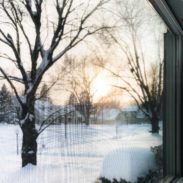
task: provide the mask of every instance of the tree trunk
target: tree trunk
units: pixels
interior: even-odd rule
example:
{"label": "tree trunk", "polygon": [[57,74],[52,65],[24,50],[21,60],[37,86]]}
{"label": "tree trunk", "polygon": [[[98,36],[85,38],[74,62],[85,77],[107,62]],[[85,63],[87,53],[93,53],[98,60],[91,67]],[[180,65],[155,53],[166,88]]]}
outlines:
{"label": "tree trunk", "polygon": [[37,165],[37,135],[35,128],[33,125],[26,125],[22,130],[23,134],[22,151],[21,158],[22,156],[22,167],[23,167],[30,163],[30,164]]}
{"label": "tree trunk", "polygon": [[155,116],[152,116],[151,121],[152,128],[151,133],[159,133],[159,118]]}
{"label": "tree trunk", "polygon": [[90,119],[90,114],[89,110],[90,110],[86,104],[84,104],[82,112],[84,117],[84,121],[87,126],[89,125]]}
{"label": "tree trunk", "polygon": [[90,109],[88,108],[86,108],[85,113],[85,124],[88,126],[90,123]]}
{"label": "tree trunk", "polygon": [[27,112],[25,116],[24,114],[24,119],[25,119],[23,123],[21,128],[22,130],[23,135],[22,148],[21,156],[22,158],[22,167],[24,167],[29,164],[37,165],[37,140],[38,134],[35,127],[35,120],[34,113],[32,110],[31,113]]}
{"label": "tree trunk", "polygon": [[88,127],[89,125],[89,121],[90,117],[88,116],[86,116],[85,119],[85,123]]}

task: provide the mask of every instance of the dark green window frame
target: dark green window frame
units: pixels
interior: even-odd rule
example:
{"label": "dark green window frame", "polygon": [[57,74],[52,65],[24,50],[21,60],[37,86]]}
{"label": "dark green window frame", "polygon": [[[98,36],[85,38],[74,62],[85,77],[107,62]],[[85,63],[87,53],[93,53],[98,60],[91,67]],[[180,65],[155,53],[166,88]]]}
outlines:
{"label": "dark green window frame", "polygon": [[149,0],[159,14],[166,23],[169,30],[165,33],[164,40],[164,45],[165,49],[164,54],[164,60],[165,64],[164,71],[165,72],[164,77],[164,105],[163,134],[164,158],[164,177],[165,177],[163,182],[172,182],[183,183],[183,30],[165,0]]}
{"label": "dark green window frame", "polygon": [[183,127],[182,122],[182,101],[181,103],[182,97],[182,72],[183,50],[183,37],[178,35],[173,34],[172,32],[168,31],[165,35],[165,65],[164,69],[165,73],[164,78],[164,120],[163,133],[164,155],[164,172],[165,176],[175,180],[183,175],[183,162],[182,164],[183,158],[182,153],[183,153],[182,149],[183,141],[182,142],[183,136],[182,131]]}

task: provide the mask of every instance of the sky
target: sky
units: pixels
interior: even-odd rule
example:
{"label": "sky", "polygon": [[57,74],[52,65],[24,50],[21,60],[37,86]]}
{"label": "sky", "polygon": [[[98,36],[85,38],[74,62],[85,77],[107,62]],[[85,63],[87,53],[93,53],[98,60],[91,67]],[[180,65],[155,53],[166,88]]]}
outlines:
{"label": "sky", "polygon": [[[101,39],[101,36],[95,36],[87,39],[69,52],[69,56],[74,57],[80,58],[86,56],[96,55],[106,60],[106,66],[116,72],[119,72],[125,75],[127,74],[126,69],[125,63],[126,61],[118,45],[116,45],[113,41],[105,39]],[[144,16],[142,13],[142,19],[144,22],[142,26],[138,32],[140,36],[141,44],[143,48],[147,62],[147,66],[156,59],[157,51],[156,45],[154,41],[154,37],[162,37],[163,33],[166,29],[164,25],[161,24],[158,18],[151,18],[155,15],[154,11],[147,1],[143,0],[139,1],[135,0],[127,1],[133,4],[136,1],[141,8],[145,9]],[[110,33],[118,38],[119,42],[125,40],[130,46],[129,37],[129,32],[118,18],[118,12],[123,11],[124,7],[121,3],[117,9],[115,5],[113,0],[112,3],[108,4],[105,9],[101,10],[100,14],[96,14],[88,23],[93,27],[100,23],[110,23],[110,25],[118,25],[117,29],[116,29]],[[108,95],[112,88],[110,87],[116,83],[116,79],[110,75],[107,71],[103,70],[97,77],[93,85],[93,89],[98,91],[95,97],[96,99]],[[50,4],[51,0],[46,7],[48,13],[43,15],[44,19],[42,20],[45,22],[50,21],[48,30],[44,28],[42,31],[43,35],[47,38],[48,42],[50,39],[49,34],[51,30],[50,26],[53,20],[56,16],[55,11],[53,8],[53,4]],[[58,84],[54,87],[53,87],[50,93],[54,103],[59,104],[64,103],[67,96],[68,96],[67,92],[63,90],[63,85],[60,89]],[[43,79],[43,82],[49,83],[53,81],[57,76],[56,72],[55,72],[62,62],[64,58],[59,61],[60,62],[48,71]],[[19,75],[19,73],[11,63],[2,59],[0,65],[11,74]],[[25,61],[29,59],[28,54],[25,50],[28,50],[22,38],[22,46],[23,50],[22,55]],[[32,29],[32,25],[28,24],[30,20],[27,19],[25,24],[26,30],[30,32],[30,38],[34,36]],[[123,96],[117,99],[124,101],[122,103],[127,103],[132,100],[123,92]],[[0,51],[2,53],[6,52],[6,53],[11,56],[10,51],[0,43],[1,50]],[[98,1],[90,1],[89,5],[94,6],[92,5]],[[23,66],[29,67],[29,63],[25,62]],[[6,32],[12,32],[10,27],[6,27],[8,31]],[[78,15],[76,12],[71,19],[77,17]],[[76,4],[80,5],[81,1],[76,1]],[[18,85],[19,90],[21,91],[22,87]],[[0,27],[5,28],[1,22]],[[82,1],[85,2],[84,6],[87,7],[86,1]],[[163,53],[163,44],[162,47],[161,54]],[[112,14],[115,12],[117,16]],[[49,43],[45,42],[45,46]],[[120,2],[122,3],[126,1],[126,0]],[[151,33],[153,28],[153,34]],[[46,17],[53,17],[49,18]]]}

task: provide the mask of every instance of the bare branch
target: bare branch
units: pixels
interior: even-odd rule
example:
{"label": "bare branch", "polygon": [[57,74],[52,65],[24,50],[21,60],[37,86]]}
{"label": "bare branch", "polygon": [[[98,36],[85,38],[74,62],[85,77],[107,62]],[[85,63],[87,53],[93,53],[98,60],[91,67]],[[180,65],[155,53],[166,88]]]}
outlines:
{"label": "bare branch", "polygon": [[[62,116],[63,116],[65,115],[73,112],[73,110],[69,111],[67,111],[67,107],[65,110],[61,109],[58,110],[50,115],[44,120],[42,121],[38,131],[39,136],[46,128],[47,128],[55,122],[55,120],[56,120]],[[48,122],[48,120],[50,120],[51,118],[51,122],[50,122],[47,124],[45,123]],[[55,118],[56,113],[57,115]],[[60,113],[61,112],[63,113]]]}
{"label": "bare branch", "polygon": [[[19,83],[23,84],[23,80],[20,78],[13,76],[7,76],[10,80],[15,81]],[[0,78],[5,79],[7,79],[3,76],[0,76]]]}
{"label": "bare branch", "polygon": [[54,80],[56,81],[53,81],[49,87],[48,87],[46,91],[43,91],[45,92],[41,94],[43,95],[41,95],[34,100],[38,100],[42,98],[43,98],[43,96],[49,92],[56,84],[59,80],[60,79],[59,76]]}
{"label": "bare branch", "polygon": [[7,81],[13,90],[15,94],[18,101],[19,101],[20,105],[24,105],[23,104],[21,100],[19,95],[18,94],[17,90],[14,85],[11,81],[10,79],[2,68],[0,66],[0,70],[4,77]]}

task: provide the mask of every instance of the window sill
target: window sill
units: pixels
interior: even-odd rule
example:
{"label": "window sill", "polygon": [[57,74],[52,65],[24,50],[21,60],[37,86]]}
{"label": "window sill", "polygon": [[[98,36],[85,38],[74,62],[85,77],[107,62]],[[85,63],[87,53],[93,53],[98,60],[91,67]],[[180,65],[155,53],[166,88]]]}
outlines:
{"label": "window sill", "polygon": [[175,182],[178,183],[183,183],[183,177],[181,178],[180,178]]}
{"label": "window sill", "polygon": [[176,179],[173,177],[168,177],[164,178],[161,182],[162,183],[183,183],[183,177],[181,178],[176,178]]}

